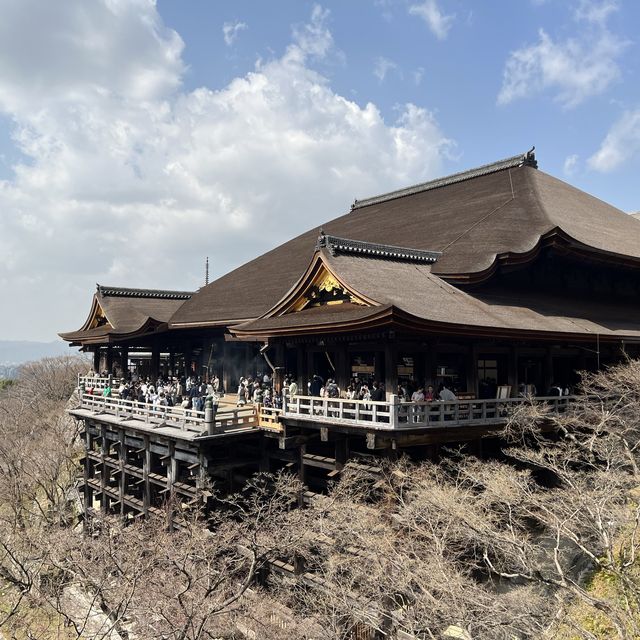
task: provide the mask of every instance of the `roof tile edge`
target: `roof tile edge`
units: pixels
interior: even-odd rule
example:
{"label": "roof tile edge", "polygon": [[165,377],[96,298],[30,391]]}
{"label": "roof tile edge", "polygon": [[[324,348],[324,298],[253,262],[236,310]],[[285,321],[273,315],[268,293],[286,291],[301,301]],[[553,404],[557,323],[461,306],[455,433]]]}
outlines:
{"label": "roof tile edge", "polygon": [[442,187],[512,168],[523,166],[527,166],[538,169],[538,165],[535,156],[535,146],[530,151],[495,162],[480,166],[466,171],[453,174],[430,181],[360,200],[355,200],[351,207],[352,211],[369,206]]}
{"label": "roof tile edge", "polygon": [[193,292],[167,290],[145,289],[141,289],[122,287],[111,287],[97,284],[97,290],[102,296],[111,297],[128,297],[151,298],[163,299],[186,300],[192,298]]}
{"label": "roof tile edge", "polygon": [[424,263],[433,264],[442,253],[434,251],[422,250],[392,245],[387,245],[354,240],[327,235],[321,230],[317,243],[317,249],[326,248],[333,255],[340,253],[372,257]]}

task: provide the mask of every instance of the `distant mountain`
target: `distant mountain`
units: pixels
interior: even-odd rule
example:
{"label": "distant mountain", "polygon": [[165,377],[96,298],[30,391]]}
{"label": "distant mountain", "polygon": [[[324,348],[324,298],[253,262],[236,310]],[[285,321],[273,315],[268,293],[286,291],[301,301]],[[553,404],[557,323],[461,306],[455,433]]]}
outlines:
{"label": "distant mountain", "polygon": [[53,357],[61,355],[71,355],[77,351],[74,349],[70,349],[67,344],[61,341],[44,342],[22,341],[0,341],[0,378],[9,378],[14,377],[19,366],[24,363],[29,361],[38,360],[45,357]]}

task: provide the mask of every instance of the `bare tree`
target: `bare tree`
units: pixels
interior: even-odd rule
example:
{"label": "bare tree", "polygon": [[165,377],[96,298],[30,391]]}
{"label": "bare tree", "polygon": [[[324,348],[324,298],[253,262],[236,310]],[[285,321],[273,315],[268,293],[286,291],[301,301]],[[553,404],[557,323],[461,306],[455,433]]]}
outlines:
{"label": "bare tree", "polygon": [[[184,640],[248,637],[272,640],[398,637],[401,632],[418,639],[452,637],[491,640],[521,638],[598,637],[585,623],[583,610],[592,612],[607,637],[630,639],[640,636],[638,457],[640,414],[640,363],[630,362],[603,373],[583,376],[584,400],[558,416],[534,401],[514,412],[505,431],[501,456],[481,461],[462,449],[449,451],[440,462],[380,461],[380,473],[373,474],[359,465],[347,465],[339,482],[304,508],[298,508],[299,482],[285,475],[258,475],[237,495],[217,498],[218,508],[210,514],[181,512],[178,504],[168,506],[179,529],[166,531],[166,518],[129,522],[109,518],[95,521],[89,536],[74,531],[68,489],[75,470],[74,424],[62,418],[65,400],[54,390],[40,384],[37,367],[0,401],[0,424],[6,437],[0,445],[0,578],[12,585],[13,603],[1,621],[18,621],[26,598],[65,619],[72,637],[111,638],[115,635]],[[72,611],[65,595],[75,588],[88,598],[84,614]],[[612,589],[596,593],[588,584],[592,576],[606,576]],[[90,612],[104,612],[98,629]]]}
{"label": "bare tree", "polygon": [[25,600],[32,604],[40,601],[42,585],[49,568],[49,538],[51,533],[74,522],[69,491],[75,479],[79,451],[75,443],[75,425],[63,412],[74,385],[77,373],[87,368],[82,358],[62,357],[24,365],[14,385],[3,391],[0,401],[0,541],[0,577],[7,586],[0,621],[0,626],[27,624],[23,615]]}

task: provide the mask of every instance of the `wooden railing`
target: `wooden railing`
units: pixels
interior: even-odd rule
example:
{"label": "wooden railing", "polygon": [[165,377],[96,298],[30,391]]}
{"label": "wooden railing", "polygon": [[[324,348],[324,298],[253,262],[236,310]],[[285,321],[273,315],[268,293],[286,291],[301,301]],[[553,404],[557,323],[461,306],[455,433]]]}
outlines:
{"label": "wooden railing", "polygon": [[258,426],[262,429],[273,431],[283,431],[283,426],[280,421],[280,417],[282,414],[282,410],[277,408],[267,407],[263,405],[258,405],[257,409],[258,421]]}
{"label": "wooden railing", "polygon": [[[398,403],[396,429],[409,429],[421,427],[474,425],[486,425],[495,424],[505,420],[516,407],[532,401],[526,398],[505,398],[507,399],[459,400],[452,402],[441,401],[417,403]],[[554,413],[563,413],[576,398],[573,396],[536,397],[534,401],[545,405]]]}
{"label": "wooden railing", "polygon": [[160,425],[184,431],[197,432],[200,436],[212,429],[217,432],[240,427],[252,427],[257,425],[256,413],[253,407],[222,409],[209,421],[206,412],[179,407],[159,406],[135,401],[89,394],[85,393],[80,396],[80,409],[87,409],[96,413],[105,413],[121,419],[132,419],[156,425]]}
{"label": "wooden railing", "polygon": [[395,428],[394,412],[397,405],[384,401],[370,401],[337,399],[308,396],[296,396],[285,399],[282,412],[282,416],[326,423],[351,424],[378,428],[391,429]]}
{"label": "wooden railing", "polygon": [[[492,399],[486,400],[459,400],[448,402],[439,401],[418,403],[400,402],[397,396],[392,396],[390,401],[378,402],[358,400],[335,399],[304,396],[296,396],[285,401],[280,417],[333,424],[341,424],[389,430],[434,427],[449,427],[469,425],[486,425],[497,424],[504,421],[514,407],[531,401],[526,398]],[[536,402],[543,403],[556,413],[564,412],[575,398],[571,395],[561,397],[543,397],[535,398]]]}
{"label": "wooden railing", "polygon": [[[81,408],[107,413],[120,418],[129,418],[202,434],[245,426],[258,426],[263,429],[274,431],[283,431],[282,419],[288,418],[321,423],[325,425],[347,425],[386,430],[393,430],[499,424],[505,420],[513,408],[531,400],[525,398],[511,398],[505,399],[440,401],[416,403],[402,402],[395,395],[388,401],[369,401],[297,396],[285,399],[283,409],[278,409],[249,405],[237,408],[224,408],[216,414],[212,427],[211,420],[207,421],[205,412],[179,407],[158,406],[136,401],[85,393],[80,398]],[[544,404],[554,413],[563,413],[574,400],[574,396],[540,397],[534,400]],[[107,378],[89,377],[79,377],[79,384],[84,383],[86,388],[103,389],[107,382]]]}
{"label": "wooden railing", "polygon": [[93,376],[86,376],[78,375],[78,389],[82,389],[83,385],[85,390],[92,389],[103,391],[105,387],[110,385],[114,394],[120,385],[121,381],[120,379],[112,376],[107,377]]}

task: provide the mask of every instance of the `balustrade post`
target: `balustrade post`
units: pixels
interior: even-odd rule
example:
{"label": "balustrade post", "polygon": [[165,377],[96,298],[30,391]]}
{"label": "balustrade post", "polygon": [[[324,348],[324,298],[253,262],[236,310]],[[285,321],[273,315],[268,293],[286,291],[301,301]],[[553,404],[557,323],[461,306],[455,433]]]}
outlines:
{"label": "balustrade post", "polygon": [[80,406],[83,406],[84,401],[84,397],[86,390],[84,382],[80,382],[79,387],[79,392]]}
{"label": "balustrade post", "polygon": [[215,422],[213,412],[213,405],[212,398],[207,397],[205,401],[204,421],[207,432],[209,435],[213,435],[215,426]]}
{"label": "balustrade post", "polygon": [[389,402],[389,413],[390,411],[389,419],[391,428],[396,429],[399,427],[399,410],[400,400],[398,394],[391,394]]}

